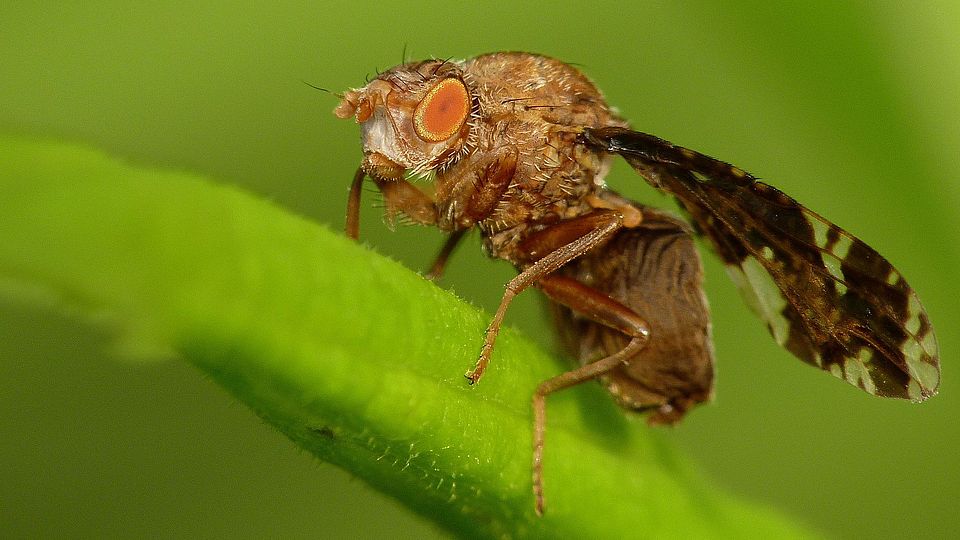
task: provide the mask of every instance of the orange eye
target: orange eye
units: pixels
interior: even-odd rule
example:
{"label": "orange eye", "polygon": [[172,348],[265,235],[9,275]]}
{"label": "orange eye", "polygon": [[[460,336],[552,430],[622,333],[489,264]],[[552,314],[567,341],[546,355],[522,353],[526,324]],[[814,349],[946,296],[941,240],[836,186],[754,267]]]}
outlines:
{"label": "orange eye", "polygon": [[433,142],[438,142],[448,139],[460,130],[469,115],[470,109],[470,101],[468,93],[462,82],[455,78],[448,78],[441,81],[430,90],[417,107],[414,114],[414,127],[419,137],[426,141]]}

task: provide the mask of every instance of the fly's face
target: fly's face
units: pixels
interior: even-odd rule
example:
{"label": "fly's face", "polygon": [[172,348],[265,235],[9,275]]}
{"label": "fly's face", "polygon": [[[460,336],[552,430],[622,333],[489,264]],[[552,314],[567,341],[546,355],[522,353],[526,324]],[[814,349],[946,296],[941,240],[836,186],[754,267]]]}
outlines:
{"label": "fly's face", "polygon": [[362,167],[369,175],[383,179],[399,178],[406,174],[422,175],[451,165],[470,150],[471,123],[476,114],[475,102],[461,67],[455,63],[433,60],[399,66],[383,73],[364,87],[346,92],[334,113],[341,118],[353,117],[361,126],[364,159]]}

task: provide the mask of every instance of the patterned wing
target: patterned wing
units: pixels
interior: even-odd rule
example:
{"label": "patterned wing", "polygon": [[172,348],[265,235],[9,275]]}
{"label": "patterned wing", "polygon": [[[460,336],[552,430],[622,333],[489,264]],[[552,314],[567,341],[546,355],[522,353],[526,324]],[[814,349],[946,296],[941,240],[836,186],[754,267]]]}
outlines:
{"label": "patterned wing", "polygon": [[583,129],[580,142],[606,152],[621,154],[651,185],[673,194],[690,215],[698,231],[710,240],[749,304],[763,318],[776,341],[799,358],[875,395],[922,401],[936,394],[940,379],[938,346],[930,321],[916,295],[898,271],[877,252],[847,232],[800,205],[795,200],[740,169],[650,135],[619,128]]}

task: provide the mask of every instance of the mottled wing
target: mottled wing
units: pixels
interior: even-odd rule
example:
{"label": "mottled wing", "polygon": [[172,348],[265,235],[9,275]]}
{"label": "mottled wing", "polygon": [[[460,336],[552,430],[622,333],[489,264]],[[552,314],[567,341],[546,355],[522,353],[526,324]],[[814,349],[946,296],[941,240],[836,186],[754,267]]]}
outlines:
{"label": "mottled wing", "polygon": [[918,298],[899,272],[875,250],[774,188],[738,168],[646,134],[620,128],[584,129],[580,141],[603,151],[620,154],[651,184],[674,195],[691,217],[698,231],[707,237],[726,264],[749,304],[766,322],[774,339],[797,357],[875,395],[921,401],[937,393],[940,379],[938,348],[932,326]]}

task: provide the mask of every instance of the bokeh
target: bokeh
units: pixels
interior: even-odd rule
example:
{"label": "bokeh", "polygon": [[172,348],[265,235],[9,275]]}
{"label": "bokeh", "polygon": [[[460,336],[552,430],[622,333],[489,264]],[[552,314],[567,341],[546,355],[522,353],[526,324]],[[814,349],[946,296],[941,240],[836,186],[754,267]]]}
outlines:
{"label": "bokeh", "polygon": [[[776,346],[742,302],[717,260],[705,255],[719,369],[716,402],[697,410],[669,435],[714,484],[731,493],[767,503],[832,537],[946,537],[960,528],[960,470],[956,458],[960,404],[952,377],[958,361],[960,218],[960,99],[960,8],[954,3],[807,2],[788,6],[756,1],[670,3],[534,2],[524,4],[401,2],[100,2],[91,5],[13,1],[0,7],[0,133],[85,143],[142,165],[194,171],[234,184],[335,229],[342,226],[347,186],[360,157],[357,127],[330,114],[338,99],[309,85],[342,91],[407,58],[464,57],[495,50],[538,51],[576,64],[598,84],[634,127],[729,161],[756,174],[867,241],[897,265],[918,291],[939,333],[944,374],[941,395],[921,405],[875,399],[795,360]],[[106,356],[106,336],[82,330],[67,316],[0,303],[0,535],[6,537],[265,537],[430,538],[445,534],[344,473],[304,453],[182,362],[128,363]],[[513,271],[506,263],[486,261],[474,236],[456,254],[441,285],[490,311]],[[362,236],[369,244],[415,268],[424,269],[443,239],[436,231],[413,227],[387,230],[370,195],[363,211]],[[553,345],[537,295],[528,293],[508,315],[508,322]],[[625,166],[617,166],[608,180],[613,187],[648,204],[673,206]]]}

